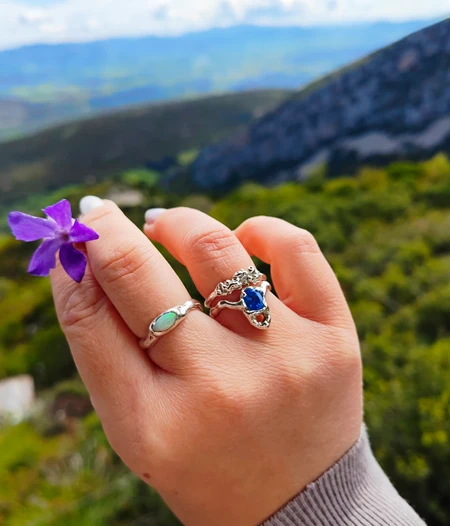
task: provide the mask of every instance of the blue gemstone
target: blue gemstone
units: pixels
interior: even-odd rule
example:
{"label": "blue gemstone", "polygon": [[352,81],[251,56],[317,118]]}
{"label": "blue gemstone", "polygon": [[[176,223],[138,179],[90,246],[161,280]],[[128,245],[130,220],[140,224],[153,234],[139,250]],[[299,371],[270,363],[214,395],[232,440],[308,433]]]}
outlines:
{"label": "blue gemstone", "polygon": [[249,311],[254,311],[254,312],[262,310],[264,307],[264,296],[262,292],[257,290],[253,288],[245,288],[243,299],[246,306]]}

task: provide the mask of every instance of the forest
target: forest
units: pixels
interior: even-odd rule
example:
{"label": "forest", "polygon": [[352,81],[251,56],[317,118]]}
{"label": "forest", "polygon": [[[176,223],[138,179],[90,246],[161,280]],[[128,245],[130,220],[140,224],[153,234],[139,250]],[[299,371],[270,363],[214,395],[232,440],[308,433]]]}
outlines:
{"label": "forest", "polygon": [[[146,208],[184,205],[201,209],[233,228],[250,216],[269,215],[280,217],[313,233],[338,276],[352,310],[360,336],[364,367],[365,417],[375,455],[399,491],[431,526],[450,525],[450,312],[450,160],[441,153],[428,161],[395,163],[383,168],[362,167],[356,175],[327,179],[320,168],[305,183],[286,183],[270,188],[248,183],[219,198],[200,193],[180,197],[159,185],[157,173],[147,169],[133,170],[91,186],[69,186],[55,192],[38,195],[18,204],[17,209],[39,214],[39,209],[66,196],[75,208],[81,196],[92,193],[101,197],[132,191],[142,197],[138,206],[123,206],[125,213],[141,227]],[[31,418],[18,424],[3,422],[0,432],[0,526],[120,526],[141,525],[170,526],[178,523],[155,493],[132,475],[110,449],[76,370],[55,315],[49,281],[26,275],[27,262],[34,246],[18,243],[8,234],[2,218],[0,241],[0,379],[25,373],[33,376],[39,397]],[[195,297],[199,297],[185,268],[164,253]]]}

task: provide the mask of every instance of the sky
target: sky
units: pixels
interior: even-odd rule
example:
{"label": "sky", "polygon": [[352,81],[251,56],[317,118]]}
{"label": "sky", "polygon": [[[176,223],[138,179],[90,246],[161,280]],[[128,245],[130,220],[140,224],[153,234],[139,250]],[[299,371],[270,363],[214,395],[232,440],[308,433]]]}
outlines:
{"label": "sky", "polygon": [[0,49],[11,48],[30,43],[98,40],[113,37],[154,34],[159,35],[173,35],[216,27],[231,26],[245,23],[267,25],[310,25],[344,23],[360,21],[425,19],[450,15],[449,0],[217,0],[0,0]]}

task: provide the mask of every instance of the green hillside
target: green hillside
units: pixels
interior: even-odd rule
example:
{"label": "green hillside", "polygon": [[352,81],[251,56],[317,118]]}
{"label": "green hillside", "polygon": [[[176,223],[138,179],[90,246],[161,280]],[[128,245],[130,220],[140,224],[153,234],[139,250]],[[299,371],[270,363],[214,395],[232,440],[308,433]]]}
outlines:
{"label": "green hillside", "polygon": [[[426,162],[394,164],[382,170],[362,169],[357,176],[325,181],[318,173],[304,184],[291,183],[268,189],[251,183],[214,202],[208,196],[192,195],[181,199],[154,186],[154,172],[129,172],[121,177],[122,190],[138,190],[144,197],[142,206],[126,208],[126,213],[141,226],[145,209],[152,206],[174,206],[180,204],[199,207],[234,228],[251,215],[273,214],[313,232],[339,277],[358,325],[364,361],[366,418],[376,455],[402,495],[406,497],[430,526],[447,526],[450,522],[450,350],[450,161],[443,155]],[[0,524],[11,526],[121,526],[140,525],[169,526],[177,524],[153,492],[128,473],[106,443],[97,418],[91,412],[88,398],[77,378],[69,351],[56,319],[48,281],[27,276],[25,270],[32,247],[5,236],[0,239],[0,377],[29,373],[35,377],[42,405],[30,422],[0,430]],[[88,191],[104,196],[118,183],[107,180],[94,187],[77,186],[59,191],[74,203]],[[193,294],[197,294],[183,266],[168,258]],[[58,409],[65,408],[64,419]],[[47,205],[55,196],[47,196]]]}
{"label": "green hillside", "polygon": [[242,129],[254,118],[274,108],[288,96],[291,92],[279,90],[267,91],[262,90],[195,99],[186,101],[144,106],[59,126],[25,138],[0,144],[0,204],[27,197],[37,192],[42,193],[65,185],[97,181],[125,170],[160,160],[167,156],[174,156],[183,151],[201,148]]}

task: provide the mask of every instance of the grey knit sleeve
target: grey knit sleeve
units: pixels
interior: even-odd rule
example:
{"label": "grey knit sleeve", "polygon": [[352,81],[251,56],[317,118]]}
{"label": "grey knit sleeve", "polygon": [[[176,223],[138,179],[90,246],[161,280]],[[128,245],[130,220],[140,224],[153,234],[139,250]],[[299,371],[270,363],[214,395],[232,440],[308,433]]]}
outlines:
{"label": "grey knit sleeve", "polygon": [[264,523],[263,526],[425,526],[424,522],[397,492],[377,462],[372,452],[366,430],[363,429],[360,439],[346,455],[315,482],[310,485],[282,509]]}

